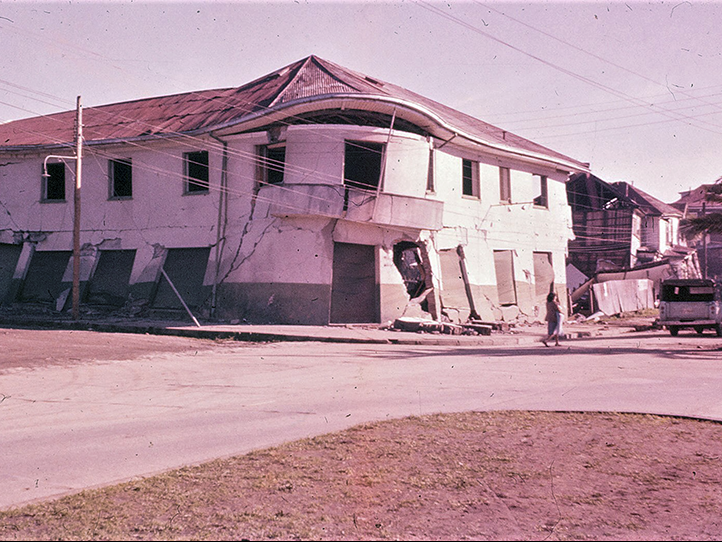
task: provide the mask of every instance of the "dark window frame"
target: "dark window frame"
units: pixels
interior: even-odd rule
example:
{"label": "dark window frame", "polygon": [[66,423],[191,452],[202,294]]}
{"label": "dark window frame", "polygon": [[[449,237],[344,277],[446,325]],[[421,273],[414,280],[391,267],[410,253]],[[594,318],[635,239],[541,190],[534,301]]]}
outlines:
{"label": "dark window frame", "polygon": [[534,174],[534,178],[539,180],[539,191],[538,195],[534,197],[533,202],[534,206],[544,208],[549,208],[548,183],[548,176],[542,175]]}
{"label": "dark window frame", "polygon": [[123,200],[132,199],[133,195],[132,159],[127,159],[109,159],[108,163],[109,173],[109,199],[114,200]]}
{"label": "dark window frame", "polygon": [[274,144],[260,145],[257,147],[258,165],[258,180],[260,184],[280,185],[285,181],[286,159],[286,146],[283,142],[282,144]]}
{"label": "dark window frame", "polygon": [[480,165],[478,161],[467,159],[462,159],[462,196],[469,198],[480,199]]}
{"label": "dark window frame", "polygon": [[500,202],[508,204],[512,203],[511,183],[511,169],[507,167],[501,167],[500,165],[499,170]]}
{"label": "dark window frame", "polygon": [[205,150],[201,151],[184,152],[184,195],[195,194],[205,194],[209,193],[210,176],[209,159],[209,152]]}
{"label": "dark window frame", "polygon": [[430,147],[429,152],[429,160],[428,165],[427,174],[426,193],[435,193],[435,162],[436,154],[434,149]]}
{"label": "dark window frame", "polygon": [[344,184],[350,187],[365,190],[377,190],[383,181],[381,177],[383,173],[383,163],[386,150],[386,144],[368,141],[346,140],[344,150]]}
{"label": "dark window frame", "polygon": [[45,165],[42,180],[42,190],[41,201],[50,203],[55,202],[66,202],[66,167],[64,162],[50,162]]}

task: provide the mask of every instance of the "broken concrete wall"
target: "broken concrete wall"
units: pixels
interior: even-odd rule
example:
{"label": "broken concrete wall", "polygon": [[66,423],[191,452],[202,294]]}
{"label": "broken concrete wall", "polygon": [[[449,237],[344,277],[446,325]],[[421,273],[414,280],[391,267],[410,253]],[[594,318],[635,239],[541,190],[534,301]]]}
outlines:
{"label": "broken concrete wall", "polygon": [[[334,242],[374,247],[378,314],[373,321],[389,321],[403,314],[410,300],[399,272],[393,262],[393,246],[401,239],[416,241],[419,233],[401,231],[372,222],[364,223],[345,215],[342,209],[344,148],[345,139],[389,143],[389,156],[398,164],[385,176],[385,183],[393,181],[396,191],[422,194],[416,174],[422,171],[425,176],[428,165],[428,142],[423,138],[392,135],[389,139],[388,130],[342,126],[292,126],[284,130],[287,146],[285,178],[282,186],[265,186],[260,188],[250,224],[230,226],[227,233],[228,240],[220,266],[222,280],[218,285],[217,309],[219,318],[233,318],[250,322],[270,322],[328,324],[331,318]],[[409,169],[398,161],[409,152],[424,159],[422,167],[414,161]]]}
{"label": "broken concrete wall", "polygon": [[390,228],[383,228],[373,225],[360,224],[343,221],[338,221],[335,225],[333,232],[334,242],[377,246],[377,257],[379,296],[379,321],[386,323],[391,322],[405,313],[411,300],[406,289],[403,278],[394,261],[394,246],[400,242],[419,242],[419,237]]}
{"label": "broken concrete wall", "polygon": [[[540,317],[535,280],[534,252],[550,252],[556,285],[564,285],[564,255],[571,224],[561,172],[541,169],[532,172],[548,175],[549,207],[534,205],[534,181],[529,166],[450,144],[434,151],[433,169],[429,167],[430,147],[442,144],[417,135],[373,127],[298,125],[271,131],[225,137],[222,143],[212,138],[149,144],[145,146],[107,146],[93,158],[93,148],[86,150],[81,222],[82,276],[86,284],[99,269],[103,250],[134,251],[127,289],[131,304],[151,306],[162,285],[162,270],[170,254],[196,251],[202,260],[194,261],[194,285],[201,281],[194,304],[201,315],[239,322],[329,324],[333,301],[334,247],[339,244],[372,247],[375,314],[375,321],[390,322],[408,312],[410,299],[402,274],[394,262],[394,247],[403,242],[416,243],[422,249],[432,292],[429,313],[438,317],[447,285],[446,308],[456,310],[455,319],[465,319],[463,301],[453,302],[453,272],[444,271],[440,254],[463,245],[470,292],[482,320],[503,320]],[[0,241],[34,235],[32,251],[68,251],[72,246],[73,213],[70,169],[65,202],[40,203],[42,154],[19,156],[16,164],[0,168],[9,192],[17,194],[0,214]],[[345,198],[344,167],[345,141],[359,141],[386,145],[381,202],[372,191]],[[283,184],[276,186],[258,186],[256,146],[273,142],[287,144]],[[193,193],[184,192],[183,152],[208,150],[210,190]],[[133,191],[131,199],[109,199],[108,157],[133,161]],[[494,259],[495,250],[512,252],[516,302],[501,306]],[[481,161],[479,197],[462,195],[462,157]],[[500,204],[499,164],[513,169],[510,204]],[[13,277],[31,259],[20,256]],[[428,173],[434,169],[434,190],[428,190]],[[165,305],[172,305],[170,294],[161,292]],[[67,284],[68,268],[64,268],[61,286]]]}
{"label": "broken concrete wall", "polygon": [[[184,190],[183,153],[192,149],[184,146],[161,144],[152,149],[133,146],[107,147],[96,157],[91,147],[87,149],[84,165],[84,181],[81,196],[81,295],[97,266],[99,252],[111,242],[115,243],[114,249],[135,251],[137,255],[129,280],[129,298],[149,300],[158,280],[158,261],[155,257],[158,247],[180,247],[209,246],[215,242],[214,226],[218,208],[218,190],[210,190],[206,193],[186,194]],[[28,239],[36,253],[66,251],[72,248],[74,210],[72,195],[74,174],[72,162],[66,169],[66,200],[42,202],[42,166],[45,154],[19,156],[16,163],[2,169],[3,181],[18,196],[5,202],[6,214],[0,218],[0,231],[4,237],[11,233]],[[109,199],[108,156],[133,160],[133,197],[129,199]],[[72,263],[63,274],[56,303],[63,306],[60,296],[72,283]],[[218,170],[221,159],[210,143],[199,141],[197,146],[210,148],[209,170]],[[20,289],[10,296],[16,299]],[[24,280],[21,270],[15,272]],[[27,265],[33,266],[31,258]]]}
{"label": "broken concrete wall", "polygon": [[280,323],[325,325],[331,322],[334,243],[338,243],[373,247],[376,260],[375,281],[378,301],[378,315],[371,321],[386,322],[403,315],[410,301],[401,275],[393,262],[393,246],[401,239],[416,239],[397,231],[339,220],[314,217],[272,218],[254,220],[246,236],[246,243],[238,253],[234,264],[230,259],[221,266],[228,274],[218,288],[218,317],[256,323],[276,322]]}
{"label": "broken concrete wall", "polygon": [[333,225],[329,219],[310,218],[280,219],[272,218],[256,219],[247,230],[242,242],[239,236],[229,232],[230,243],[221,266],[221,280],[218,286],[217,312],[219,318],[243,320],[252,323],[327,324],[329,316],[332,251],[333,247],[331,236]]}
{"label": "broken concrete wall", "polygon": [[[534,205],[535,185],[529,166],[513,161],[500,163],[511,170],[511,203],[500,203],[499,166],[483,162],[480,167],[480,197],[461,196],[461,160],[453,153],[437,153],[436,164],[438,197],[445,201],[444,216],[444,229],[433,234],[436,252],[450,254],[449,261],[442,268],[441,298],[460,321],[466,320],[470,307],[464,303],[465,296],[458,267],[451,257],[457,246],[463,246],[466,258],[467,271],[477,312],[482,320],[543,320],[545,313],[545,300],[538,295],[535,280],[534,253],[550,253],[554,279],[554,287],[563,303],[566,303],[565,268],[567,243],[572,234],[571,213],[567,204],[564,177],[559,172],[539,167],[532,172],[547,176],[548,206]],[[500,297],[499,280],[494,262],[494,251],[511,251],[515,301]],[[480,154],[479,161],[490,159]],[[451,286],[446,296],[447,279]]]}

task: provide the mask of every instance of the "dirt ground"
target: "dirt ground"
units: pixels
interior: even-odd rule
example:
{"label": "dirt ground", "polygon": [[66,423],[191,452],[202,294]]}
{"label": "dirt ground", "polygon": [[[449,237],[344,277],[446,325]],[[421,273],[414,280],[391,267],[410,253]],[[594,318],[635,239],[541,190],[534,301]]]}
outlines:
{"label": "dirt ground", "polygon": [[0,537],[4,540],[544,540],[719,540],[722,536],[722,469],[720,463],[722,428],[716,423],[653,416],[620,414],[516,412],[470,413],[393,420],[367,425],[195,467],[0,513]]}
{"label": "dirt ground", "polygon": [[[240,540],[722,540],[722,425],[712,422],[656,416],[607,413],[558,413],[501,411],[435,415],[363,425],[343,431],[106,488],[86,491],[56,500],[0,512],[0,540]],[[45,359],[25,359],[22,363],[75,363],[98,356],[105,360],[116,347],[123,346],[123,357],[145,353],[150,349],[192,349],[211,342],[165,337],[49,332]],[[0,330],[0,345],[19,360],[30,351],[22,345],[34,332]]]}
{"label": "dirt ground", "polygon": [[158,352],[181,352],[199,348],[212,347],[213,341],[179,337],[124,333],[101,333],[73,330],[0,328],[0,371],[21,367],[36,368],[52,365],[62,365],[83,362],[91,360],[103,361],[117,359],[133,359]]}

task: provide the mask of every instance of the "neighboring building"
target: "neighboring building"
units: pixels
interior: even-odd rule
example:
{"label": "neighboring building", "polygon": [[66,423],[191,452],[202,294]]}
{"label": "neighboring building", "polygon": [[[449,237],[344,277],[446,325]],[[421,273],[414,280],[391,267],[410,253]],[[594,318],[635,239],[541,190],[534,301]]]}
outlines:
{"label": "neighboring building", "polygon": [[[311,324],[388,322],[416,303],[432,318],[465,321],[470,315],[488,321],[543,318],[544,296],[553,288],[566,300],[565,259],[572,228],[565,183],[570,173],[587,172],[587,165],[398,87],[311,56],[238,88],[199,91],[84,109],[80,279],[84,308],[120,308],[135,313],[183,309],[174,289],[200,318],[253,323]],[[0,297],[7,303],[33,303],[61,310],[71,305],[74,161],[47,157],[73,153],[75,111],[0,124]]]}
{"label": "neighboring building", "polygon": [[[671,205],[679,210],[685,218],[695,218],[706,214],[717,213],[722,213],[722,202],[707,199],[708,192],[720,193],[720,185],[722,185],[722,177],[710,184],[704,184],[694,189],[680,193],[680,198]],[[697,240],[694,245],[697,251],[703,278],[710,278],[718,281],[722,280],[722,234],[710,234]]]}
{"label": "neighboring building", "polygon": [[699,275],[695,252],[686,247],[679,235],[679,224],[683,214],[677,209],[625,182],[607,183],[591,174],[580,173],[572,175],[567,183],[568,200],[572,210],[575,238],[569,245],[569,263],[588,277],[592,277],[596,272],[629,269],[667,259],[678,274],[685,277]]}

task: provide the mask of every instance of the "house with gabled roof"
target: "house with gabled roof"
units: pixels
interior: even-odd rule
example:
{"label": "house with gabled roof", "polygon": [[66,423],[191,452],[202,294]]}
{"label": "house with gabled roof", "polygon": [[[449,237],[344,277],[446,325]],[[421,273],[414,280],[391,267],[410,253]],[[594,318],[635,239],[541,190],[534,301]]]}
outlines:
{"label": "house with gabled roof", "polygon": [[661,201],[631,184],[624,182],[608,183],[591,174],[577,173],[570,176],[567,186],[568,198],[572,211],[575,238],[569,243],[569,263],[588,277],[592,277],[599,272],[611,272],[636,268],[664,261],[669,263],[672,274],[685,278],[698,276],[699,269],[694,250],[687,247],[679,232],[679,225],[683,215],[678,209]]}
{"label": "house with gabled roof", "polygon": [[[692,219],[722,212],[722,204],[719,200],[719,195],[722,191],[722,176],[711,183],[702,184],[695,188],[680,193],[679,199],[671,204],[681,212],[684,219]],[[718,281],[722,280],[722,235],[718,233],[710,233],[689,241],[694,245],[698,253],[703,277],[714,279]]]}
{"label": "house with gabled roof", "polygon": [[38,304],[60,311],[68,310],[68,294],[73,274],[73,235],[79,228],[81,301],[83,309],[119,309],[135,314],[191,309],[198,317],[219,321],[290,324],[383,323],[411,313],[446,321],[543,319],[545,294],[556,289],[564,301],[567,241],[573,236],[565,183],[571,173],[588,172],[588,165],[395,85],[356,72],[312,55],[240,87],[199,91],[85,108],[82,112],[83,157],[80,225],[74,226],[74,161],[59,157],[74,152],[74,110],[0,124],[0,300],[7,305]]}

